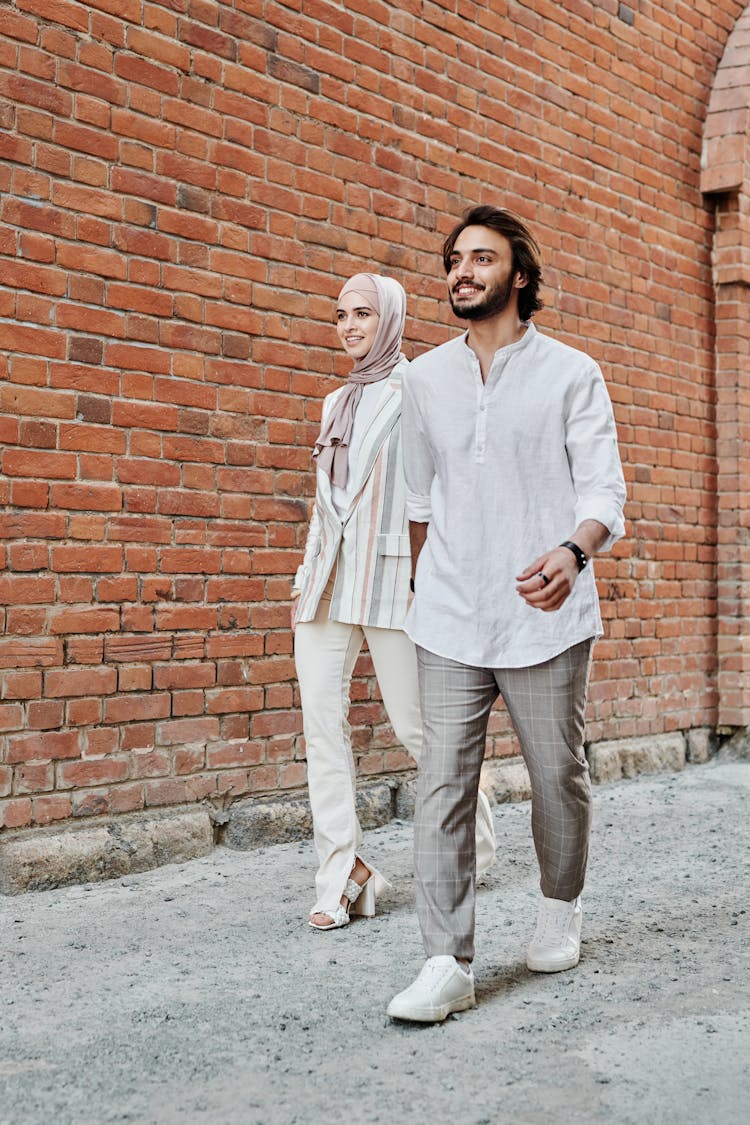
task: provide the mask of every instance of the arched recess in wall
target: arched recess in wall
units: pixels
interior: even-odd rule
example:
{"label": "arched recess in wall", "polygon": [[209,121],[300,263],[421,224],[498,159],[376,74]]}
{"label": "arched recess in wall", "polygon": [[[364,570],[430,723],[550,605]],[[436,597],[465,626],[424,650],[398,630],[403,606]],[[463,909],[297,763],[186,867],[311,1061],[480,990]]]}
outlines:
{"label": "arched recess in wall", "polygon": [[712,264],[716,306],[716,357],[718,495],[718,627],[719,726],[732,728],[750,725],[750,3],[731,33],[714,81],[703,137],[701,191],[713,200],[716,216]]}

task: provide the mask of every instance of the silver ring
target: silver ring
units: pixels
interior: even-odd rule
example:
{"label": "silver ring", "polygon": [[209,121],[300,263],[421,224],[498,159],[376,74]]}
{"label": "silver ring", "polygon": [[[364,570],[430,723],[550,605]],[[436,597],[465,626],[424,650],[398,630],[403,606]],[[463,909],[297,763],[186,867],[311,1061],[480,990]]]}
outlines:
{"label": "silver ring", "polygon": [[538,575],[542,580],[543,584],[543,588],[547,586],[551,580],[544,572],[539,572]]}

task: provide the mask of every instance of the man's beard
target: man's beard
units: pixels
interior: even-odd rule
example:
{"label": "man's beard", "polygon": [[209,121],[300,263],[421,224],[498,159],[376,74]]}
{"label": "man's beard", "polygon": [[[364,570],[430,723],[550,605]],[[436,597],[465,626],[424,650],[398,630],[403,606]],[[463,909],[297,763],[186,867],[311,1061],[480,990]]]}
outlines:
{"label": "man's beard", "polygon": [[484,289],[483,294],[484,299],[465,306],[454,302],[453,293],[449,289],[449,298],[453,312],[458,318],[473,321],[481,321],[502,313],[509,304],[513,291],[514,273],[511,269],[505,282],[496,286],[488,292]]}

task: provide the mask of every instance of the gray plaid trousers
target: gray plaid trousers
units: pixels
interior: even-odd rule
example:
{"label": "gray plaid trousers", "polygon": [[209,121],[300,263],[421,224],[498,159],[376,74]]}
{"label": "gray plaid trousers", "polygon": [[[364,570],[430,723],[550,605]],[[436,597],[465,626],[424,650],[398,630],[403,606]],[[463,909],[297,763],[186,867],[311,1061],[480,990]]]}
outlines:
{"label": "gray plaid trousers", "polygon": [[427,957],[445,953],[471,960],[474,955],[475,873],[475,819],[478,787],[490,710],[498,695],[503,696],[530,775],[532,790],[532,832],[541,874],[541,887],[544,897],[571,900],[582,891],[588,852],[591,792],[588,767],[583,750],[585,704],[593,639],[584,640],[543,664],[522,668],[490,669],[468,666],[417,648],[424,744],[419,767],[414,841],[418,915]]}

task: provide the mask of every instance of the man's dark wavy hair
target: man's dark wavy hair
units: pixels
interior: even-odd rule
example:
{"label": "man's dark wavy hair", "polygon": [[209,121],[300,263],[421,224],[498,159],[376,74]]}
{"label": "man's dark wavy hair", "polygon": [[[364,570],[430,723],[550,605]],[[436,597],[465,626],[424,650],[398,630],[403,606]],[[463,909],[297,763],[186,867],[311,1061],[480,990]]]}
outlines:
{"label": "man's dark wavy hair", "polygon": [[540,249],[534,237],[522,221],[510,211],[489,205],[478,205],[467,211],[461,221],[445,240],[442,251],[446,273],[450,272],[450,259],[457,239],[463,230],[470,226],[482,226],[492,229],[505,237],[511,245],[513,273],[521,272],[528,283],[518,291],[518,309],[521,320],[526,321],[544,306],[538,294],[542,279]]}

